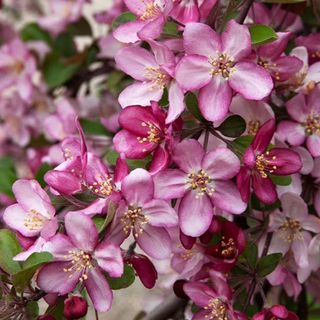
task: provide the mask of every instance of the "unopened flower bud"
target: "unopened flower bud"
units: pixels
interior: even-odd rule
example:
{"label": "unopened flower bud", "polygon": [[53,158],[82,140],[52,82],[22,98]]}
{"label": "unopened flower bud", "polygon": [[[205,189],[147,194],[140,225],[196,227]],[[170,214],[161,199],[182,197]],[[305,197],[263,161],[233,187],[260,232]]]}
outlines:
{"label": "unopened flower bud", "polygon": [[43,316],[39,316],[38,319],[39,320],[56,320],[55,317],[54,317],[51,315],[41,315]]}
{"label": "unopened flower bud", "polygon": [[83,298],[79,296],[73,296],[65,300],[64,305],[64,317],[68,320],[74,319],[78,319],[83,317],[87,314],[88,306],[87,301]]}

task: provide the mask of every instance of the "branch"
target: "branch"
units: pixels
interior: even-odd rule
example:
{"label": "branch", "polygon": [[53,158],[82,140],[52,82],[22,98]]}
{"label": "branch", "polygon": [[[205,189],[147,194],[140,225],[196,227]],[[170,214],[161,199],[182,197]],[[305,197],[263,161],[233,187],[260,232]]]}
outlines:
{"label": "branch", "polygon": [[239,16],[237,19],[237,22],[241,24],[243,24],[244,21],[254,1],[255,0],[246,0],[243,5]]}
{"label": "branch", "polygon": [[143,320],[167,320],[167,319],[172,317],[178,310],[183,308],[187,305],[188,301],[186,300],[177,298],[175,295],[173,295],[165,301],[159,306],[143,318]]}

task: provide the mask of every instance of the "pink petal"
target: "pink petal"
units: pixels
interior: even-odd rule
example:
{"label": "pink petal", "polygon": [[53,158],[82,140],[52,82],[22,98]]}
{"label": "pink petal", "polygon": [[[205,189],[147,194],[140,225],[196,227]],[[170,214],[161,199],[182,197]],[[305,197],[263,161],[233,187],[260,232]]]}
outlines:
{"label": "pink petal", "polygon": [[241,197],[244,202],[248,203],[250,196],[251,177],[250,170],[249,170],[245,167],[241,167],[241,168],[237,176],[237,185],[239,192],[240,190]]}
{"label": "pink petal", "polygon": [[214,186],[215,190],[210,197],[213,201],[214,205],[223,210],[233,214],[239,214],[243,213],[247,206],[247,204],[242,201],[239,191],[234,183],[230,181],[214,181]]}
{"label": "pink petal", "polygon": [[166,124],[172,123],[174,121],[179,117],[184,110],[185,108],[184,98],[184,94],[180,87],[179,86],[176,81],[172,80],[168,91],[169,97],[169,105],[168,112],[166,120]]}
{"label": "pink petal", "polygon": [[193,172],[198,172],[201,168],[201,162],[204,155],[204,151],[201,145],[198,141],[193,139],[188,139],[190,140],[185,140],[175,146],[172,156],[173,161],[184,171],[188,173]]}
{"label": "pink petal", "polygon": [[247,26],[238,24],[235,20],[230,20],[227,25],[225,32],[222,33],[222,51],[226,53],[231,56],[231,58],[235,59],[236,61],[244,58],[248,56],[251,52],[251,37]]}
{"label": "pink petal", "polygon": [[190,190],[185,195],[182,199],[179,208],[179,218],[180,228],[183,233],[190,236],[195,237],[200,236],[206,232],[210,226],[213,214],[212,205],[209,197],[205,194],[201,196],[197,195],[196,191]]}
{"label": "pink petal", "polygon": [[88,279],[84,283],[90,298],[93,303],[95,309],[99,312],[106,312],[111,308],[111,304],[113,299],[113,294],[105,277],[98,268],[94,268],[89,270]]}
{"label": "pink petal", "polygon": [[281,206],[286,216],[302,221],[308,217],[308,209],[307,205],[298,195],[291,193],[285,193],[287,194],[283,194],[280,198],[281,202]]}
{"label": "pink petal", "polygon": [[143,206],[145,203],[150,201],[153,197],[154,193],[154,184],[151,176],[149,172],[143,169],[139,168],[134,170],[126,177],[124,179],[122,183],[122,192],[128,204],[132,205],[136,205]]}
{"label": "pink petal", "polygon": [[127,46],[120,50],[115,57],[116,64],[118,68],[129,75],[133,78],[137,80],[142,81],[148,80],[145,75],[146,73],[146,67],[159,67],[154,57],[150,52],[145,49],[139,47],[133,46]]}
{"label": "pink petal", "polygon": [[123,273],[124,266],[123,265],[123,260],[119,246],[115,245],[111,243],[106,239],[100,243],[95,250],[94,255],[95,259],[96,259],[98,264],[101,268],[107,272],[108,272],[111,277],[120,277]]}
{"label": "pink petal", "polygon": [[68,235],[73,244],[78,248],[89,252],[93,251],[96,246],[98,242],[98,233],[95,225],[91,219],[87,215],[80,213],[75,214],[73,213],[68,213],[65,217],[65,227]]}
{"label": "pink petal", "polygon": [[157,227],[152,227],[154,226],[147,225],[142,233],[137,236],[136,240],[140,248],[145,252],[151,257],[155,259],[165,259],[169,257],[172,251],[171,239],[168,233],[165,228]]}
{"label": "pink petal", "polygon": [[134,43],[138,41],[140,41],[140,39],[138,36],[138,32],[144,27],[147,22],[139,20],[134,20],[136,21],[131,21],[123,24],[121,25],[116,29],[112,33],[115,39],[123,43]]}
{"label": "pink petal", "polygon": [[120,106],[124,108],[128,106],[134,105],[149,106],[151,101],[159,101],[163,94],[163,88],[156,85],[151,82],[138,82],[126,87],[120,94],[118,99],[119,99]]}
{"label": "pink petal", "polygon": [[275,121],[274,119],[270,119],[261,126],[258,131],[252,143],[251,147],[253,152],[260,154],[265,152],[270,143],[275,131]]}
{"label": "pink petal", "polygon": [[308,242],[307,239],[299,239],[297,240],[292,242],[292,250],[295,260],[298,265],[299,266],[303,268],[308,267],[308,243],[309,243],[311,239],[310,238]]}
{"label": "pink petal", "polygon": [[284,120],[279,123],[277,130],[277,134],[279,138],[283,141],[288,141],[289,144],[293,146],[297,146],[302,145],[306,137],[305,130],[301,124],[299,123]]}
{"label": "pink petal", "polygon": [[180,170],[176,169],[167,169],[160,172],[154,176],[155,194],[155,198],[165,199],[166,200],[178,198],[182,197],[186,191],[188,187],[186,183],[187,177],[186,173]]}
{"label": "pink petal", "polygon": [[271,204],[274,203],[277,199],[277,195],[275,186],[272,181],[268,178],[262,178],[259,174],[255,174],[252,176],[253,182],[253,189],[257,197],[262,201],[267,204]]}
{"label": "pink petal", "polygon": [[[195,90],[199,89],[203,87],[209,83],[212,77],[210,73],[212,68],[208,61],[208,58],[201,56],[195,55],[186,56],[181,59],[177,66],[176,71],[176,79],[180,87],[186,90]],[[188,81],[185,80],[188,79]]]}
{"label": "pink petal", "polygon": [[184,283],[183,289],[187,295],[191,298],[191,300],[195,302],[195,304],[201,307],[207,307],[209,303],[212,298],[215,298],[215,294],[214,291],[204,284],[199,282],[190,282],[185,284]]}
{"label": "pink petal", "polygon": [[55,235],[56,232],[59,226],[57,218],[53,218],[53,219],[47,221],[44,225],[41,231],[41,235],[44,239],[48,239]]}
{"label": "pink petal", "polygon": [[170,162],[170,155],[166,148],[161,145],[154,151],[153,157],[149,167],[149,172],[153,175],[160,171],[165,169],[169,166]]}
{"label": "pink petal", "polygon": [[206,119],[210,121],[219,121],[224,119],[228,112],[232,97],[232,91],[227,81],[222,77],[218,76],[214,76],[210,82],[204,87],[200,90],[199,95],[199,107],[201,112]]}
{"label": "pink petal", "polygon": [[305,122],[308,115],[310,111],[306,103],[305,95],[301,93],[300,93],[294,97],[287,102],[286,105],[287,110],[292,119],[300,123]]}
{"label": "pink petal", "polygon": [[155,39],[159,37],[163,29],[163,27],[165,23],[165,18],[163,14],[160,15],[160,16],[144,25],[138,33],[137,33],[139,38],[142,40],[144,40]]}
{"label": "pink petal", "polygon": [[261,67],[253,63],[249,62],[240,62],[235,65],[236,71],[230,76],[229,83],[233,90],[239,93],[244,97],[251,100],[260,100],[264,98],[270,94],[273,87],[273,82],[271,77],[267,71]]}
{"label": "pink petal", "polygon": [[142,15],[145,12],[146,8],[147,5],[150,4],[151,1],[149,0],[145,1],[137,0],[124,0],[124,2],[127,8],[133,13],[138,16]]}
{"label": "pink petal", "polygon": [[313,157],[317,157],[320,156],[320,136],[316,134],[312,134],[314,135],[309,136],[306,141],[307,147],[309,151]]}
{"label": "pink petal", "polygon": [[50,293],[51,292],[60,293],[58,294],[63,295],[73,291],[78,283],[80,275],[80,272],[65,272],[64,269],[70,268],[71,264],[70,262],[54,262],[48,264],[41,268],[39,273],[37,277],[37,283],[40,288],[46,292]]}
{"label": "pink petal", "polygon": [[275,59],[279,58],[286,48],[289,40],[292,35],[291,32],[278,32],[277,35],[278,39],[274,41],[269,44],[268,44],[261,46],[258,50],[259,55],[263,58],[267,58],[271,60],[275,60]]}
{"label": "pink petal", "polygon": [[58,233],[58,234],[51,238],[50,241],[46,242],[45,247],[45,251],[47,251],[51,253],[57,261],[64,261],[66,260],[65,256],[69,255],[69,251],[76,250],[76,248],[74,245],[66,235]]}
{"label": "pink petal", "polygon": [[193,54],[207,57],[214,57],[217,55],[217,51],[221,52],[221,44],[220,37],[212,28],[205,24],[201,23],[188,23],[185,28],[183,33],[184,43],[184,47],[187,54],[189,55]]}
{"label": "pink petal", "polygon": [[308,215],[307,219],[301,222],[301,225],[304,230],[306,230],[319,234],[320,232],[320,220],[319,218],[312,215]]}
{"label": "pink petal", "polygon": [[148,221],[152,226],[159,227],[173,227],[177,226],[178,222],[178,217],[176,212],[166,201],[158,199],[154,199],[147,203],[143,206],[143,212],[146,217],[147,217]]}
{"label": "pink petal", "polygon": [[24,210],[29,211],[33,209],[37,211],[42,215],[48,218],[53,217],[55,213],[55,208],[51,204],[50,198],[45,191],[44,191],[36,180],[26,180],[22,179],[18,180],[14,183],[12,188],[18,203],[19,203]]}
{"label": "pink petal", "polygon": [[175,56],[173,52],[163,43],[158,42],[153,40],[149,40],[148,42],[154,54],[155,58],[156,61],[158,65],[169,64],[175,64]]}
{"label": "pink petal", "polygon": [[240,170],[240,162],[237,156],[233,152],[228,149],[223,147],[220,147],[206,154],[202,160],[202,167],[209,175],[213,179],[221,179],[225,180],[233,178]]}

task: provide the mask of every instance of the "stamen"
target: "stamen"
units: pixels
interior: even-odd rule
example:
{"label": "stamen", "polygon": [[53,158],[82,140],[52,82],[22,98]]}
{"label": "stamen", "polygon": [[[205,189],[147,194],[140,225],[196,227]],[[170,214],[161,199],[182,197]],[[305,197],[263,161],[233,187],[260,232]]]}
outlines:
{"label": "stamen", "polygon": [[154,2],[156,1],[151,1],[153,2],[146,3],[145,10],[140,16],[140,19],[145,21],[156,17],[160,14],[161,14],[161,10],[159,6]]}
{"label": "stamen", "polygon": [[261,124],[259,120],[250,120],[247,125],[247,131],[249,135],[255,136],[257,132],[260,127]]}
{"label": "stamen", "polygon": [[217,52],[219,56],[214,58],[210,56],[209,58],[209,62],[212,66],[213,68],[210,72],[211,76],[216,76],[220,75],[227,80],[231,77],[230,76],[237,70],[234,67],[235,63],[233,59],[225,53],[221,53]]}
{"label": "stamen", "polygon": [[134,232],[135,237],[138,237],[140,233],[141,234],[142,234],[144,230],[144,226],[149,222],[148,218],[143,214],[142,208],[138,207],[129,206],[123,217],[120,220],[123,226],[123,230],[126,235],[132,230],[136,231]]}
{"label": "stamen", "polygon": [[307,118],[306,122],[302,124],[304,125],[306,134],[310,135],[315,134],[319,134],[320,132],[320,116],[317,114],[313,112]]}
{"label": "stamen", "polygon": [[268,150],[265,154],[258,155],[256,158],[256,162],[255,167],[258,171],[263,179],[268,177],[268,173],[272,174],[277,168],[277,166],[272,164],[270,160],[276,160],[276,156],[269,157],[270,154]]}
{"label": "stamen", "polygon": [[169,75],[165,72],[159,67],[151,67],[151,66],[145,68],[145,72],[144,76],[152,81],[152,83],[151,90],[158,89],[164,89],[168,83],[170,79]]}
{"label": "stamen", "polygon": [[88,187],[91,191],[98,195],[101,195],[105,197],[109,196],[114,190],[114,188],[113,179],[109,176],[106,173],[104,176],[100,175],[98,175],[95,177],[95,181],[90,185]]}
{"label": "stamen", "polygon": [[24,226],[30,230],[31,231],[41,230],[46,220],[47,220],[41,213],[34,209],[31,209],[27,216],[25,217],[24,222]]}
{"label": "stamen", "polygon": [[188,183],[193,190],[197,190],[197,194],[196,198],[198,198],[202,196],[206,193],[211,196],[215,191],[216,190],[209,185],[212,181],[211,177],[202,169],[195,173],[191,173],[187,175],[189,179]]}
{"label": "stamen", "polygon": [[300,222],[297,220],[292,218],[286,217],[284,222],[283,223],[279,228],[280,233],[280,237],[284,240],[290,243],[294,241],[295,240],[302,240],[303,238],[301,231],[302,230]]}
{"label": "stamen", "polygon": [[147,132],[148,136],[146,137],[137,137],[137,139],[141,144],[147,142],[157,143],[158,144],[162,140],[161,133],[160,129],[155,126],[155,125],[148,121],[149,122],[141,122],[141,126],[146,127],[150,128],[149,129]]}
{"label": "stamen", "polygon": [[209,320],[229,320],[228,318],[226,305],[221,300],[217,298],[214,298],[210,300],[208,305],[204,307],[204,309],[210,311],[210,313],[205,315],[205,318]]}

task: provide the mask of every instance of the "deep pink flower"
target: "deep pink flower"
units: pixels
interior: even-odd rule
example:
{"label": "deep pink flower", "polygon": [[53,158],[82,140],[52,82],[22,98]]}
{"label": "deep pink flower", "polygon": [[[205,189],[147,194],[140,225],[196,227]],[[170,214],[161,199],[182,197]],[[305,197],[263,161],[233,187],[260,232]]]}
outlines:
{"label": "deep pink flower", "polygon": [[288,141],[291,146],[298,146],[303,144],[305,140],[308,149],[312,156],[316,157],[320,156],[320,110],[319,101],[320,87],[316,86],[312,92],[307,96],[302,93],[300,93],[286,103],[286,107],[289,114],[293,121],[289,120],[285,120],[280,123],[277,130],[278,136],[282,141]]}
{"label": "deep pink flower", "polygon": [[300,156],[294,151],[284,148],[273,148],[269,150],[267,149],[275,131],[275,120],[271,119],[261,126],[249,148],[245,152],[243,159],[243,164],[237,177],[237,184],[241,194],[243,201],[248,202],[249,200],[251,187],[258,198],[265,203],[270,204],[276,201],[277,195],[275,186],[269,176],[269,174],[278,175],[288,175],[294,173],[299,172],[302,166]]}
{"label": "deep pink flower", "polygon": [[119,116],[119,122],[123,130],[122,130],[116,134],[113,140],[116,151],[125,154],[126,158],[131,159],[144,159],[148,154],[153,153],[153,159],[150,165],[150,172],[155,173],[167,167],[170,162],[170,154],[174,141],[173,135],[174,133],[174,129],[179,129],[180,125],[177,120],[173,125],[166,125],[165,121],[166,113],[162,110],[156,102],[151,102],[151,107],[131,106],[124,109]]}
{"label": "deep pink flower", "polygon": [[306,203],[298,195],[291,193],[285,193],[280,198],[282,211],[276,210],[270,216],[270,230],[274,231],[269,250],[270,253],[279,252],[284,254],[291,250],[298,266],[303,267],[308,267],[308,245],[311,239],[310,231],[317,234],[320,234],[320,219],[308,213],[308,208]]}
{"label": "deep pink flower", "polygon": [[306,36],[300,36],[295,39],[295,43],[299,46],[305,47],[308,51],[310,63],[311,62],[319,61],[320,57],[320,33],[312,33]]}
{"label": "deep pink flower", "polygon": [[292,312],[287,310],[285,306],[280,305],[276,305],[272,307],[264,310],[258,313],[253,316],[252,320],[271,320],[275,319],[282,320],[299,320],[298,316],[296,315]]}
{"label": "deep pink flower", "polygon": [[52,205],[49,197],[36,180],[24,180],[22,179],[15,182],[12,188],[18,203],[10,206],[5,210],[3,217],[6,224],[11,228],[20,232],[23,236],[30,237],[40,235],[45,238],[49,238],[54,235],[58,227],[58,223],[55,214],[55,209]]}
{"label": "deep pink flower", "polygon": [[83,317],[87,314],[88,306],[87,301],[83,298],[79,296],[72,296],[70,297],[64,301],[64,308],[63,313],[64,317],[68,320],[79,319]]}
{"label": "deep pink flower", "polygon": [[254,63],[245,60],[251,53],[251,38],[247,27],[239,24],[232,19],[228,24],[225,32],[219,35],[207,25],[199,23],[188,23],[185,28],[183,35],[186,55],[179,63],[176,70],[176,79],[178,83],[183,89],[192,91],[200,89],[199,96],[199,106],[202,113],[207,120],[214,121],[222,120],[228,112],[234,90],[247,99],[256,100],[260,100],[269,95],[273,87],[273,83],[271,78],[267,71]]}
{"label": "deep pink flower", "polygon": [[313,203],[316,211],[319,216],[320,216],[320,157],[317,157],[314,162],[314,167],[311,173],[311,175],[314,179],[313,185],[314,189],[313,198]]}
{"label": "deep pink flower", "polygon": [[229,149],[221,147],[210,152],[206,153],[198,141],[192,140],[185,140],[177,145],[173,150],[172,157],[179,169],[169,169],[162,171],[155,175],[155,196],[164,199],[181,199],[178,209],[180,229],[184,234],[195,237],[202,235],[210,226],[213,215],[213,205],[230,213],[239,214],[245,210],[246,204],[242,201],[238,190],[230,179],[238,173],[240,165],[239,159]]}
{"label": "deep pink flower", "polygon": [[166,17],[172,8],[172,3],[168,0],[124,0],[125,3],[128,9],[137,16],[136,20],[125,23],[119,26],[113,33],[114,36],[118,41],[126,43],[132,43],[136,42],[140,40],[156,39],[161,33],[164,25],[166,21]]}
{"label": "deep pink flower", "polygon": [[155,184],[150,173],[143,169],[135,169],[127,176],[122,180],[121,192],[124,199],[120,203],[116,213],[115,223],[116,230],[114,230],[120,243],[132,233],[137,243],[143,251],[153,258],[158,259],[166,259],[170,254],[172,249],[170,236],[166,228],[178,225],[178,218],[174,209],[164,200],[158,199],[154,196]]}
{"label": "deep pink flower", "polygon": [[33,78],[36,72],[36,62],[34,58],[25,45],[19,38],[14,39],[1,47],[0,52],[0,70],[1,74],[0,81],[0,90],[2,91],[8,88],[15,86],[20,97],[27,102],[32,102],[33,86]]}
{"label": "deep pink flower", "polygon": [[131,105],[149,106],[151,101],[159,101],[163,95],[164,89],[168,88],[169,107],[166,122],[169,123],[175,120],[183,111],[185,107],[184,100],[184,94],[180,87],[174,79],[174,75],[176,63],[175,57],[173,53],[166,45],[150,40],[149,43],[151,47],[153,54],[149,50],[134,46],[128,46],[120,50],[115,57],[117,67],[138,81],[127,87],[119,96],[119,103],[124,108]]}
{"label": "deep pink flower", "polygon": [[42,290],[51,293],[57,293],[61,296],[73,291],[78,283],[83,283],[97,311],[104,312],[110,310],[113,294],[103,273],[104,270],[112,277],[120,277],[123,272],[123,260],[121,254],[120,248],[114,244],[109,242],[107,238],[98,244],[98,233],[95,225],[91,219],[83,214],[68,213],[65,217],[65,226],[67,235],[58,234],[50,240],[50,245],[46,248],[54,257],[55,261],[47,264],[41,268],[37,277],[37,283]]}
{"label": "deep pink flower", "polygon": [[296,57],[292,56],[286,56],[284,53],[291,36],[291,33],[287,32],[277,32],[278,39],[269,44],[263,45],[258,47],[256,51],[257,55],[257,63],[268,71],[275,81],[281,82],[285,81],[289,79],[299,71],[303,65],[302,61]]}

